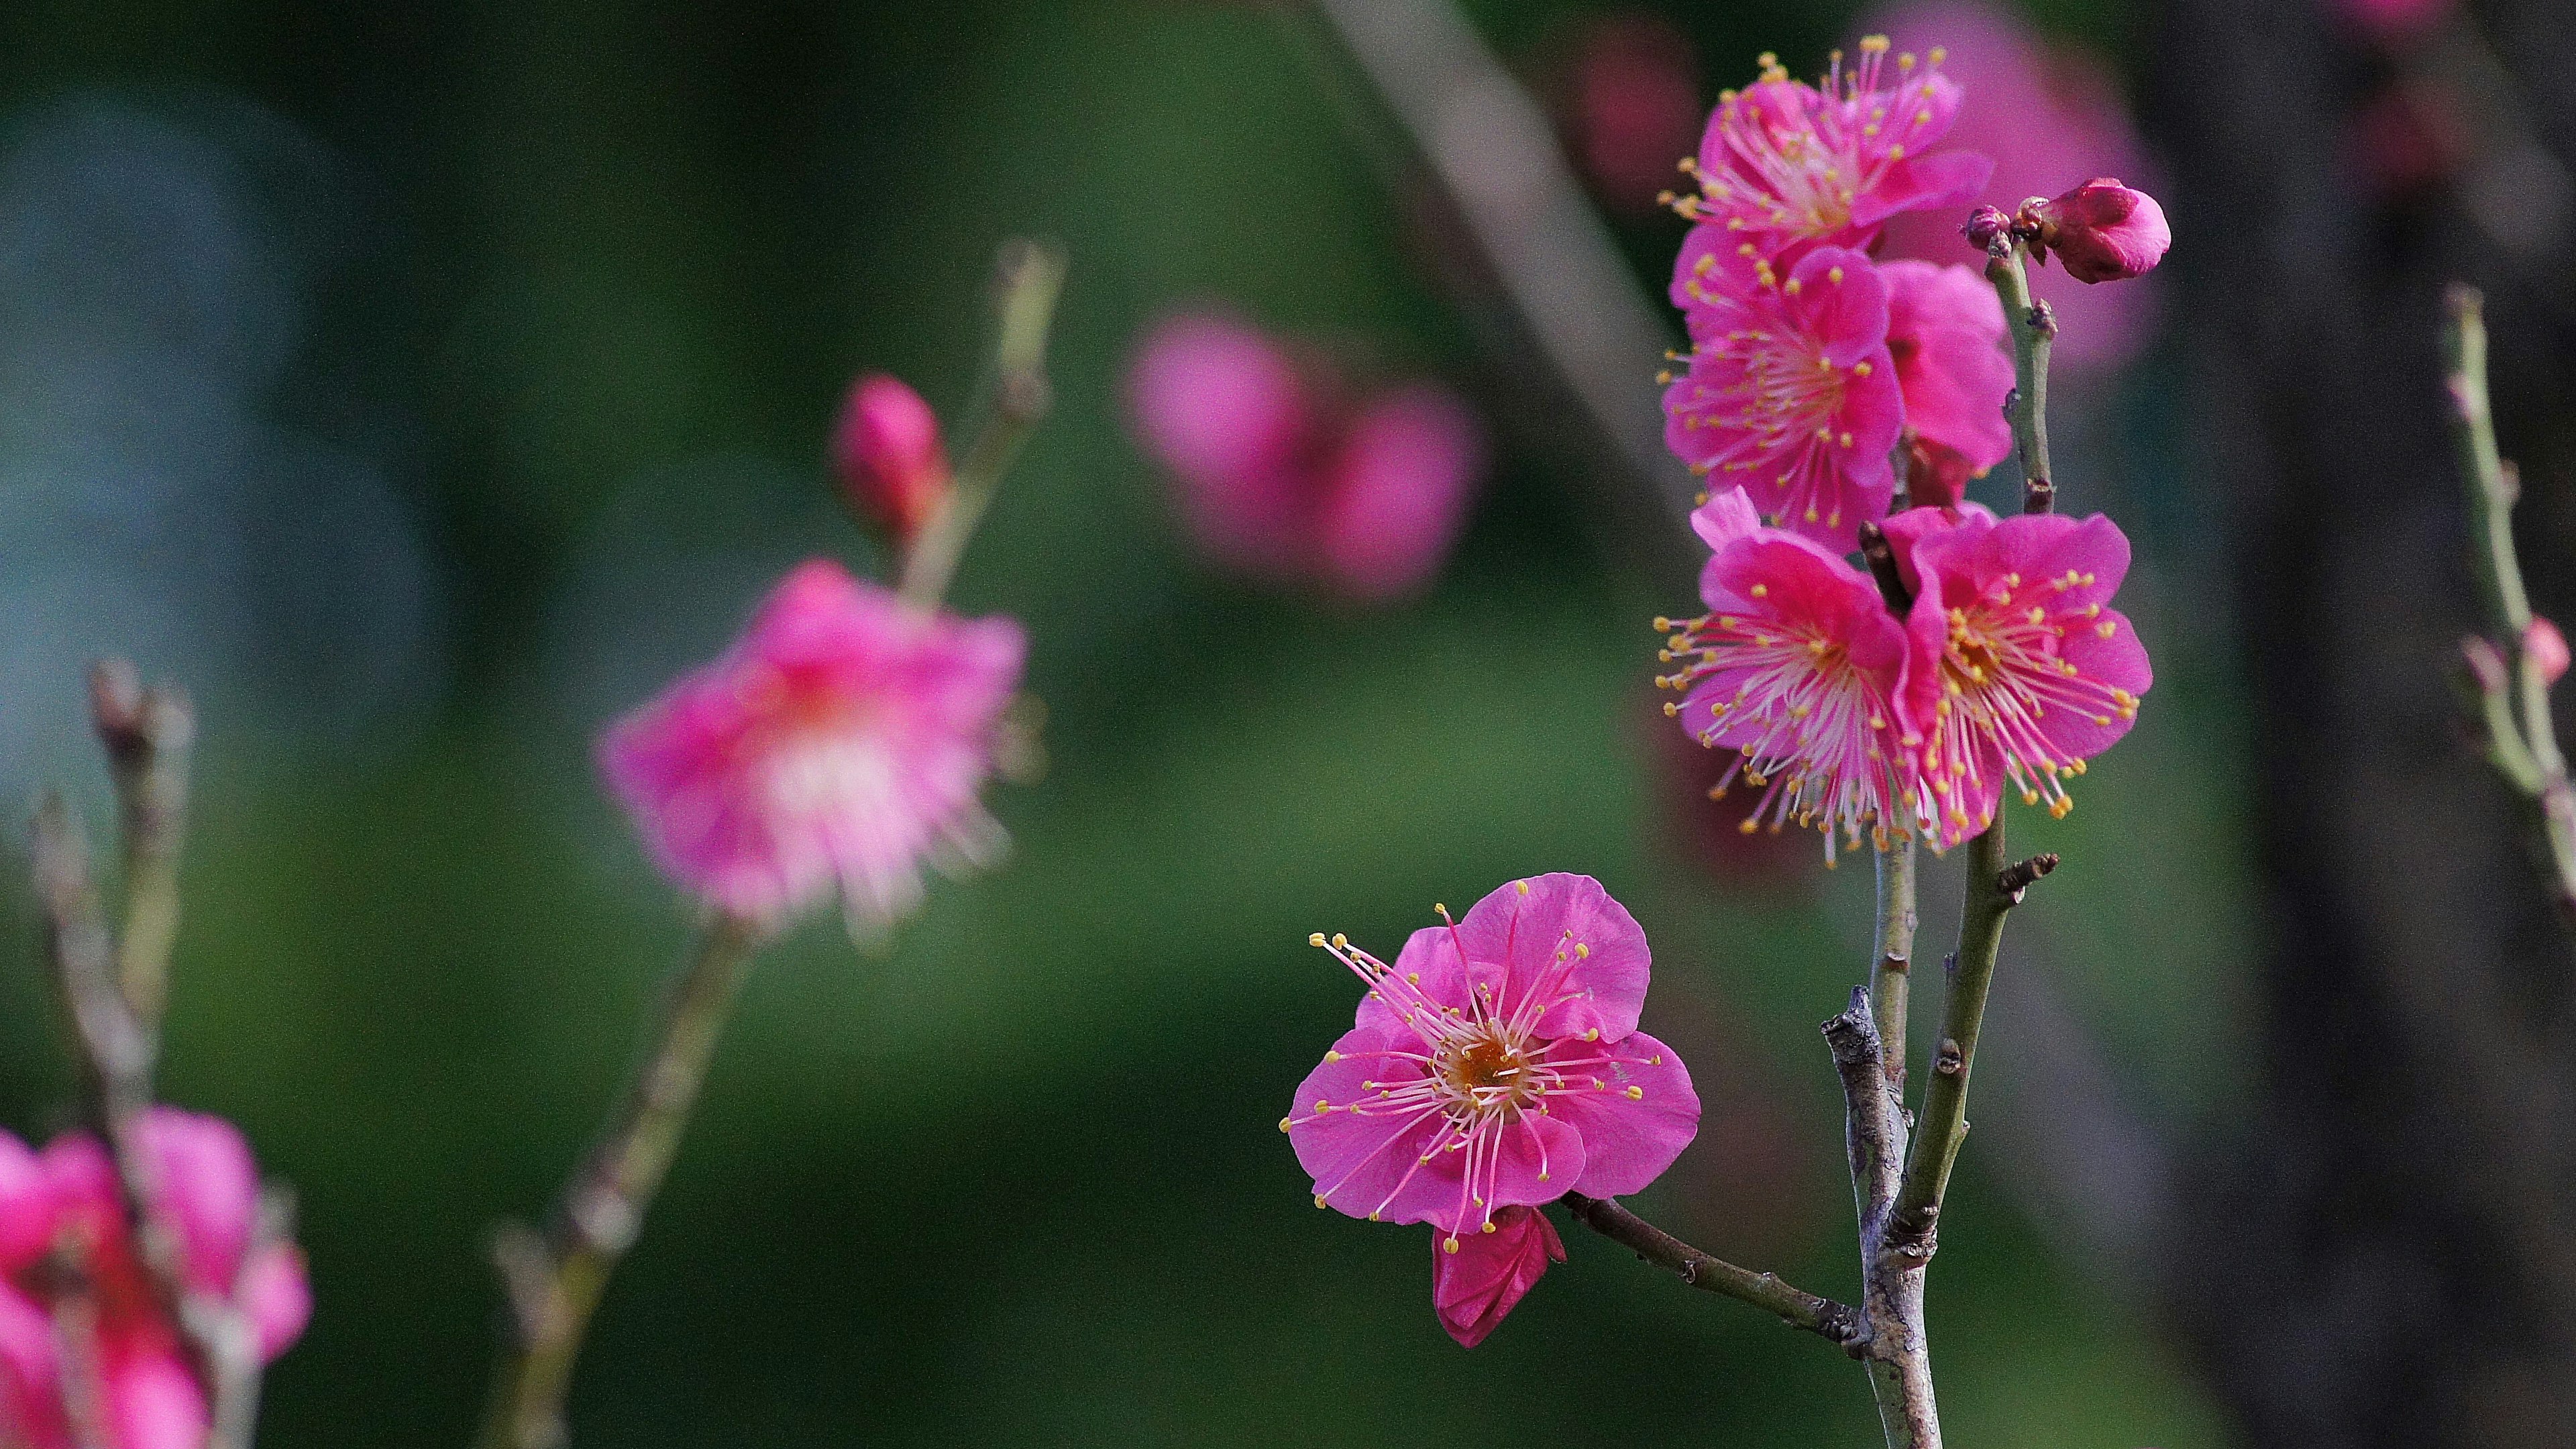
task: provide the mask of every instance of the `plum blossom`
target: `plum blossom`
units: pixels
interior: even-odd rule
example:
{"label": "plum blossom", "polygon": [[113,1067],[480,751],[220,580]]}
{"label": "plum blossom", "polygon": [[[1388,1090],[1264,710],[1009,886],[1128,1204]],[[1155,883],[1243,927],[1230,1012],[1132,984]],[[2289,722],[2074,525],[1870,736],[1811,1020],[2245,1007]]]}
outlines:
{"label": "plum blossom", "polygon": [[1484,439],[1472,413],[1447,389],[1421,381],[1352,401],[1324,367],[1299,361],[1261,331],[1223,317],[1181,314],[1150,331],[1127,378],[1128,403],[1138,443],[1168,471],[1181,520],[1201,553],[1223,569],[1272,582],[1317,585],[1350,600],[1377,601],[1416,591],[1429,582],[1454,541],[1485,465]]}
{"label": "plum blossom", "polygon": [[1888,37],[1873,34],[1859,42],[1860,63],[1846,70],[1839,50],[1819,87],[1792,79],[1773,55],[1763,55],[1758,81],[1740,93],[1729,90],[1711,115],[1697,156],[1683,165],[1698,181],[1698,191],[1676,203],[1681,214],[1698,222],[1681,253],[1675,291],[1704,254],[1734,254],[1786,264],[1809,246],[1866,247],[1889,217],[1908,210],[1949,208],[1970,202],[1987,180],[1992,163],[1980,155],[1959,150],[1928,154],[1952,127],[1963,99],[1960,87],[1939,72],[1945,52],[1935,48],[1924,65],[1911,53],[1897,55],[1890,75]]}
{"label": "plum blossom", "polygon": [[[39,1154],[0,1131],[0,1443],[44,1449],[91,1444],[103,1449],[200,1449],[209,1434],[209,1405],[184,1341],[147,1273],[109,1155],[96,1139],[80,1132],[58,1137]],[[139,1148],[149,1166],[151,1212],[173,1230],[184,1290],[227,1300],[248,1319],[263,1361],[273,1359],[300,1336],[312,1309],[302,1256],[292,1244],[258,1242],[258,1181],[250,1153],[237,1129],[217,1118],[153,1107],[137,1125]]]}
{"label": "plum blossom", "polygon": [[1570,153],[1606,209],[1625,215],[1655,215],[1658,197],[1672,178],[1674,159],[1690,148],[1703,116],[1696,59],[1689,38],[1668,21],[1644,12],[1617,12],[1590,23],[1580,40],[1567,85],[1566,123]]}
{"label": "plum blossom", "polygon": [[1875,583],[1844,559],[1807,538],[1761,525],[1740,488],[1713,499],[1694,514],[1692,523],[1713,551],[1700,582],[1707,613],[1691,619],[1656,621],[1673,632],[1661,657],[1680,666],[1657,684],[1686,693],[1664,710],[1702,745],[1740,752],[1711,795],[1722,798],[1738,777],[1762,792],[1740,830],[1778,829],[1790,822],[1822,831],[1828,862],[1837,856],[1837,831],[1847,845],[1909,837],[1919,803],[1898,703],[1908,681],[1909,643],[1905,627],[1889,612]]}
{"label": "plum blossom", "polygon": [[2160,205],[2150,196],[2111,177],[2097,177],[2053,199],[2035,202],[2024,209],[2037,222],[2037,235],[2032,244],[2033,256],[2044,264],[2048,251],[2055,250],[2069,275],[2087,283],[2136,278],[2156,266],[2170,246],[2171,234]]}
{"label": "plum blossom", "polygon": [[2000,301],[1989,283],[1968,266],[1901,260],[1878,265],[1889,295],[1888,345],[1903,396],[1906,430],[1911,441],[1910,496],[1915,505],[1956,505],[1967,482],[2010,456],[2013,441],[2001,407],[2014,382],[2013,364],[2003,350],[2007,326]]}
{"label": "plum blossom", "polygon": [[1917,591],[1907,622],[1912,657],[1898,700],[1910,735],[1920,738],[1919,775],[1932,814],[1934,842],[1947,847],[1991,824],[2006,784],[2059,817],[2073,807],[2064,782],[2127,732],[2153,679],[2148,657],[2127,617],[2108,606],[2130,564],[2130,546],[2118,527],[2105,516],[2022,515],[2000,520],[1979,506],[1954,510],[1916,509],[1889,519],[1886,530],[1907,583]]}
{"label": "plum blossom", "polygon": [[1855,546],[1858,526],[1885,514],[1894,488],[1889,454],[1903,427],[1904,405],[1888,340],[1888,288],[1865,256],[1838,246],[1812,249],[1782,279],[1766,260],[1734,265],[1712,256],[1688,281],[1693,351],[1664,394],[1667,445],[1697,471],[1715,476],[1719,490],[1741,484],[1761,511],[1790,529],[1847,551]]}
{"label": "plum blossom", "polygon": [[1298,1088],[1282,1127],[1315,1185],[1316,1203],[1370,1221],[1429,1222],[1437,1231],[1434,1299],[1445,1328],[1469,1345],[1483,1338],[1562,1250],[1552,1230],[1519,1215],[1572,1191],[1592,1196],[1626,1196],[1654,1181],[1695,1136],[1701,1109],[1686,1069],[1668,1046],[1636,1028],[1651,972],[1647,941],[1634,919],[1591,877],[1558,873],[1509,882],[1452,923],[1415,931],[1392,965],[1337,937],[1311,937],[1368,984],[1354,1023]]}
{"label": "plum blossom", "polygon": [[889,374],[864,375],[854,384],[830,440],[831,461],[844,498],[863,516],[899,540],[908,540],[929,520],[949,491],[952,474],[938,420],[928,403],[910,386]]}
{"label": "plum blossom", "polygon": [[978,790],[995,765],[1002,717],[1020,679],[1025,639],[1016,622],[921,610],[821,559],[794,569],[760,606],[742,637],[724,657],[688,675],[605,731],[597,747],[600,767],[665,872],[721,911],[769,925],[817,903],[837,884],[854,931],[881,930],[920,898],[919,863],[936,853],[979,863],[1000,849],[1002,832],[978,802]]}

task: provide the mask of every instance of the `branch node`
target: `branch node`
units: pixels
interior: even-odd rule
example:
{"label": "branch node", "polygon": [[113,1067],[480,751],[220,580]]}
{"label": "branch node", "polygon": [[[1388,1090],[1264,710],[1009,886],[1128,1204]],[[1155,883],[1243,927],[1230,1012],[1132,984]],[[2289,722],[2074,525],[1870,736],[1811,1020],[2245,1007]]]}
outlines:
{"label": "branch node", "polygon": [[2028,887],[2054,870],[2061,861],[2057,853],[2040,853],[2006,868],[1998,878],[1998,888],[2008,904],[2019,905]]}

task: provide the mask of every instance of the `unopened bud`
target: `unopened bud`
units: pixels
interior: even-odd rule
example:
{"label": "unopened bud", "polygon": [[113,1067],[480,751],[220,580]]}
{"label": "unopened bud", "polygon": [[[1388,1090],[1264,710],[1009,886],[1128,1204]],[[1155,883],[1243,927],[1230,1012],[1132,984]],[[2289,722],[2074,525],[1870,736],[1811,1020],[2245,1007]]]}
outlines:
{"label": "unopened bud", "polygon": [[2497,647],[2483,636],[2470,635],[2463,637],[2460,646],[2462,657],[2470,677],[2484,694],[2501,693],[2507,686],[2508,677],[2506,661]]}
{"label": "unopened bud", "polygon": [[2150,196],[2113,178],[2095,178],[2052,200],[2026,202],[2022,212],[2038,224],[2031,250],[2043,262],[2048,249],[2055,249],[2070,276],[2087,283],[2134,278],[2155,267],[2170,246],[2171,234],[2160,205]]}
{"label": "unopened bud", "polygon": [[889,374],[863,375],[852,388],[831,438],[831,463],[844,499],[857,512],[901,541],[908,541],[938,509],[948,493],[952,475],[936,414],[914,389]]}
{"label": "unopened bud", "polygon": [[2011,230],[2012,219],[2000,209],[1990,205],[1984,205],[1976,208],[1961,231],[1970,244],[1982,251],[1992,251],[1999,239]]}
{"label": "unopened bud", "polygon": [[2545,617],[2534,615],[2523,631],[2521,645],[2525,657],[2537,665],[2545,682],[2553,684],[2567,673],[2570,666],[2569,646],[2562,633],[2554,623]]}

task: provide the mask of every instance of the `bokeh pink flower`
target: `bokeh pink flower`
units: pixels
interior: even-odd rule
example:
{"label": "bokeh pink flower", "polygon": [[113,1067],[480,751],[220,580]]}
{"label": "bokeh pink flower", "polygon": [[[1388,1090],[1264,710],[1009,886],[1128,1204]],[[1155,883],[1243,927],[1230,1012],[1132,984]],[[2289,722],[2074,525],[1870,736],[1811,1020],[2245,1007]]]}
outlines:
{"label": "bokeh pink flower", "polygon": [[1025,636],[1009,618],[970,619],[919,609],[828,561],[812,560],[792,571],[760,606],[742,637],[723,658],[688,675],[603,733],[598,762],[659,864],[679,883],[723,912],[771,925],[819,902],[837,885],[854,931],[873,933],[913,908],[921,895],[920,866],[929,859],[982,863],[999,849],[1003,836],[977,796],[994,767],[1004,713],[1021,677]]}
{"label": "bokeh pink flower", "polygon": [[[108,1151],[85,1132],[59,1136],[40,1153],[0,1131],[0,1443],[35,1449],[200,1449],[210,1432],[208,1400],[186,1345],[147,1272]],[[218,1118],[154,1107],[137,1124],[138,1145],[148,1170],[150,1212],[173,1231],[183,1291],[224,1301],[247,1319],[263,1361],[273,1359],[300,1336],[311,1313],[311,1300],[301,1253],[290,1244],[258,1241],[259,1185],[250,1151],[238,1131]],[[98,1426],[96,1440],[75,1432],[83,1424]]]}
{"label": "bokeh pink flower", "polygon": [[1567,88],[1569,148],[1580,170],[1605,208],[1622,216],[1651,216],[1660,210],[1658,199],[1674,184],[1676,162],[1690,151],[1706,113],[1701,103],[1696,60],[1689,38],[1667,20],[1645,12],[1616,12],[1588,23],[1578,41]]}
{"label": "bokeh pink flower", "polygon": [[1704,251],[1681,272],[1678,296],[1694,346],[1683,373],[1669,382],[1664,398],[1667,446],[1722,491],[1741,484],[1758,510],[1790,529],[1846,551],[1855,546],[1858,526],[1887,512],[1894,484],[1889,456],[1904,422],[1904,403],[1889,346],[1888,289],[1865,255],[1825,246],[1807,251],[1783,279],[1768,262]]}
{"label": "bokeh pink flower", "polygon": [[1439,385],[1416,381],[1350,403],[1337,380],[1251,326],[1210,314],[1167,317],[1146,335],[1127,379],[1128,407],[1138,444],[1167,471],[1180,520],[1200,552],[1219,568],[1274,583],[1313,586],[1347,599],[1379,602],[1427,586],[1454,542],[1487,459],[1481,429],[1464,403]]}
{"label": "bokeh pink flower", "polygon": [[1459,921],[1416,931],[1392,965],[1338,937],[1312,937],[1368,985],[1352,1027],[1301,1084],[1281,1125],[1314,1183],[1317,1204],[1373,1221],[1433,1224],[1437,1252],[1458,1259],[1435,1273],[1435,1301],[1445,1328],[1469,1344],[1490,1331],[1562,1248],[1510,1210],[1536,1208],[1570,1191],[1605,1197],[1637,1192],[1659,1176],[1696,1134],[1700,1110],[1687,1070],[1670,1048],[1637,1028],[1651,973],[1647,941],[1634,919],[1591,877],[1558,873],[1512,882],[1486,896]]}
{"label": "bokeh pink flower", "polygon": [[2006,324],[2000,300],[1982,274],[1966,265],[1897,260],[1878,266],[1889,293],[1888,342],[1904,402],[1906,428],[1916,441],[1909,473],[1911,502],[1920,505],[1948,506],[1960,501],[1965,484],[2010,456],[2013,442],[2001,408],[2014,383],[2013,363],[2004,351]]}
{"label": "bokeh pink flower", "polygon": [[899,541],[908,540],[927,522],[950,490],[951,470],[938,418],[927,402],[911,386],[890,375],[874,372],[856,380],[831,434],[830,457],[842,496],[855,510]]}
{"label": "bokeh pink flower", "polygon": [[[2055,195],[2075,179],[2095,175],[2153,178],[2135,125],[2110,69],[2091,53],[2065,43],[2041,40],[2013,10],[1972,0],[1933,0],[1872,10],[1861,22],[1868,31],[1924,36],[1947,47],[1944,71],[1967,95],[1949,139],[1953,145],[1993,157],[1992,177],[1970,197],[2010,213],[2032,195]],[[2074,369],[2115,366],[2135,355],[2149,339],[2156,303],[2153,287],[2097,288],[2042,272],[2030,279],[2035,293],[2056,307],[2061,325],[2053,361]],[[1973,263],[1958,234],[1965,207],[1896,215],[1886,223],[1881,258]]]}

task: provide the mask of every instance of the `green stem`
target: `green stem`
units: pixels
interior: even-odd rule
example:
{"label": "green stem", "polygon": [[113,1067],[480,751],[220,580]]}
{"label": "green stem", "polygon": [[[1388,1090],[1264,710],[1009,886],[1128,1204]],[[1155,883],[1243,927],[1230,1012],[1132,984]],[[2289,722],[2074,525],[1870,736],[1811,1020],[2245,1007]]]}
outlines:
{"label": "green stem", "polygon": [[492,1405],[478,1443],[485,1449],[554,1449],[565,1441],[563,1409],[583,1335],[610,1276],[634,1239],[676,1152],[714,1049],[754,956],[756,929],[728,916],[714,921],[672,984],[651,1053],[621,1098],[591,1156],[567,1185],[551,1230],[543,1241],[524,1231],[505,1235],[498,1246],[517,1328],[495,1378]]}
{"label": "green stem", "polygon": [[2046,407],[2049,360],[2057,326],[2048,303],[2033,300],[2028,281],[2028,248],[2016,239],[2006,248],[2000,239],[1986,266],[1986,275],[2002,303],[2013,342],[2016,386],[2005,407],[2024,472],[2023,513],[2047,513],[2054,507],[2055,493],[2046,428]]}
{"label": "green stem", "polygon": [[1050,390],[1045,370],[1046,343],[1066,271],[1060,254],[1031,242],[1016,241],[1004,246],[999,265],[998,330],[992,368],[980,407],[982,420],[941,506],[912,541],[904,556],[899,591],[905,601],[924,612],[936,608],[943,598],[964,551],[1009,466],[1049,407]]}

